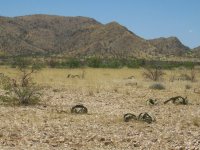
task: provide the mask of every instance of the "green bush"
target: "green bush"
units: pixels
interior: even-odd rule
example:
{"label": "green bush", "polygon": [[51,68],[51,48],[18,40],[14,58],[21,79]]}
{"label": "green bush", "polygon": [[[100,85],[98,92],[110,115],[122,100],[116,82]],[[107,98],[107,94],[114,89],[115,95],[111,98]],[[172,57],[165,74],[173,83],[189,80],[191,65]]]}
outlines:
{"label": "green bush", "polygon": [[101,64],[100,65],[101,68],[121,68],[123,66],[120,60],[114,59],[106,59],[108,60],[103,60]]}
{"label": "green bush", "polygon": [[126,64],[127,67],[132,68],[138,68],[142,66],[142,64],[139,60],[133,59],[134,60],[129,60]]}
{"label": "green bush", "polygon": [[[45,67],[45,65],[50,67],[53,68],[77,68],[81,67],[86,66],[94,68],[120,68],[125,66],[129,68],[134,68],[145,67],[148,65],[149,68],[154,68],[156,64],[162,67],[162,69],[171,69],[179,67],[183,67],[192,69],[196,65],[200,65],[200,62],[192,62],[186,61],[182,62],[176,61],[169,61],[153,60],[149,60],[134,58],[121,59],[115,58],[103,58],[95,57],[83,58],[85,57],[79,58],[72,58],[60,57],[56,56],[54,57],[49,54],[44,56],[46,59],[45,61],[40,63],[40,66]],[[18,66],[22,59],[30,61],[31,60],[35,60],[35,58],[37,58],[44,59],[42,55],[37,57],[36,56],[31,58],[27,56],[25,59],[23,56],[23,58],[19,56],[13,59],[13,56],[2,58],[3,61],[0,62],[0,65],[6,65],[8,64],[15,68]],[[41,61],[37,61],[37,63],[39,62]],[[29,63],[28,61],[26,64]]]}
{"label": "green bush", "polygon": [[63,66],[66,66],[68,68],[77,68],[81,67],[81,65],[80,60],[79,60],[75,58],[72,58],[68,59],[65,63],[64,61]]}
{"label": "green bush", "polygon": [[96,68],[100,68],[102,65],[102,60],[100,58],[92,57],[94,58],[90,58],[86,60],[87,62],[87,66],[89,67]]}

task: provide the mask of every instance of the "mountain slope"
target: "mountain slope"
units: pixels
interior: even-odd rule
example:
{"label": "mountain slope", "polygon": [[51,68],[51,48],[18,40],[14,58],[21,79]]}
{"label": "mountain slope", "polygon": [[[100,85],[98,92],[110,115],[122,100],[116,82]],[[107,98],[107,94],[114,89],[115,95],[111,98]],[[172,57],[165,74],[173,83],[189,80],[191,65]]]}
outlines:
{"label": "mountain slope", "polygon": [[0,20],[1,29],[0,32],[1,49],[9,53],[16,54],[21,53],[19,54],[28,53],[36,53],[59,52],[63,50],[64,42],[71,38],[74,33],[82,28],[92,25],[101,25],[93,19],[81,17],[63,17],[43,15],[34,15],[32,16],[28,16],[11,18],[7,18],[1,17]]}
{"label": "mountain slope", "polygon": [[200,57],[200,46],[198,47],[197,47],[192,50],[194,54],[196,57]]}
{"label": "mountain slope", "polygon": [[178,38],[174,37],[171,37],[167,38],[161,38],[150,40],[149,41],[151,44],[157,48],[156,50],[158,54],[170,55],[174,55],[177,56],[184,55],[188,50],[189,52],[190,48],[185,46],[185,45],[182,44]]}
{"label": "mountain slope", "polygon": [[122,26],[116,22],[112,22],[104,25],[95,20],[91,18],[83,17],[64,17],[60,16],[40,15],[31,15],[29,16],[24,16],[11,18],[5,17],[0,17],[0,49],[1,53],[12,55],[22,55],[37,54],[41,55],[48,54],[61,54],[64,56],[88,56],[111,57],[146,57],[151,57],[151,55],[159,54],[164,56],[167,55],[174,55],[178,56],[183,54],[190,49],[185,46],[176,38],[162,38],[151,40],[146,40],[136,35],[123,26]]}

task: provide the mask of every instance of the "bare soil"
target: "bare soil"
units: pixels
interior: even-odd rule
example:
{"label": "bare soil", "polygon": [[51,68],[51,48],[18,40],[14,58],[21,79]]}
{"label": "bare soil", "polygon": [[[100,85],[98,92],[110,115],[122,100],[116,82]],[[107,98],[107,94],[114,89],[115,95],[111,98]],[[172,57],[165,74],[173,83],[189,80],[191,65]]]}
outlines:
{"label": "bare soil", "polygon": [[[141,78],[128,80],[124,79],[125,75],[121,75],[108,82],[108,89],[103,85],[97,88],[95,87],[80,86],[75,88],[50,86],[45,88],[43,92],[42,100],[39,105],[31,106],[10,106],[0,105],[0,149],[10,150],[19,149],[23,149],[46,150],[50,149],[83,150],[102,150],[107,149],[112,150],[154,149],[162,150],[175,149],[192,149],[196,150],[200,149],[200,94],[192,92],[198,84],[192,82],[192,88],[186,90],[184,86],[180,86],[186,82],[180,83],[180,81],[173,83],[164,82],[166,90],[152,90],[147,87],[152,83]],[[150,124],[139,121],[123,122],[123,115],[126,113],[131,113],[138,115],[143,112],[147,112],[157,120]],[[189,100],[189,105],[162,104],[165,100],[178,95],[186,96]],[[70,113],[70,108],[77,104],[82,104],[88,108],[88,114],[76,115]],[[158,99],[158,105],[150,106],[146,104],[146,100],[150,98],[154,98]],[[74,79],[74,86],[79,83],[79,79]],[[127,84],[127,82],[132,83],[138,82],[136,84]]]}

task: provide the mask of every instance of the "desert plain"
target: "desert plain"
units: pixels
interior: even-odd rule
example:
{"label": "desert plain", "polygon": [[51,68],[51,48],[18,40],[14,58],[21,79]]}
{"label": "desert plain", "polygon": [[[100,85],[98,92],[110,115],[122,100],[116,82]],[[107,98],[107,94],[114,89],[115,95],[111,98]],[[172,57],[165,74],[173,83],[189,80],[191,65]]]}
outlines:
{"label": "desert plain", "polygon": [[[161,90],[148,88],[151,85],[156,83],[147,79],[143,76],[144,69],[130,69],[126,68],[118,69],[94,69],[90,68],[76,69],[54,69],[46,68],[33,75],[33,80],[42,87],[42,95],[39,104],[31,106],[16,106],[4,105],[0,100],[0,149],[5,150],[32,150],[64,149],[69,150],[116,150],[151,149],[160,150],[177,149],[182,150],[186,149],[196,150],[200,149],[200,70],[196,68],[196,81],[179,80],[178,77],[182,74],[190,71],[189,69],[181,68],[170,70],[164,70],[165,74],[159,82],[166,88]],[[156,120],[150,124],[145,122],[137,121],[124,122],[123,117],[125,113],[131,113],[138,115],[145,112],[149,113]],[[164,101],[175,96],[187,97],[189,105],[176,105],[172,103],[163,104]],[[77,104],[83,104],[88,110],[88,114],[71,114],[70,109]],[[16,69],[11,68],[4,66],[0,66],[0,72],[13,78],[19,75]],[[157,105],[150,106],[145,102],[149,99],[157,99]],[[68,74],[80,76],[73,78],[67,78]]]}

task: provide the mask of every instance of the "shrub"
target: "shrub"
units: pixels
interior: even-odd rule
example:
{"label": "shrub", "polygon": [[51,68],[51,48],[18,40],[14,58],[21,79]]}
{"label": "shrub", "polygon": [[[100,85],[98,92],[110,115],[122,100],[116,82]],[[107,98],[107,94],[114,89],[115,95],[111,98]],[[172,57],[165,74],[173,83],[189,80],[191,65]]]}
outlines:
{"label": "shrub", "polygon": [[126,64],[127,67],[130,68],[138,68],[143,64],[140,64],[139,60],[138,60],[134,59],[136,60],[129,60]]}
{"label": "shrub", "polygon": [[190,71],[190,73],[187,73],[181,74],[181,77],[185,78],[185,80],[190,80],[188,81],[195,82],[196,81],[196,77],[197,73],[195,69],[193,67]]}
{"label": "shrub", "polygon": [[81,66],[80,61],[78,59],[74,58],[70,58],[70,59],[66,61],[66,66],[70,68],[77,68]]}
{"label": "shrub", "polygon": [[151,85],[150,86],[149,88],[151,89],[162,90],[166,89],[165,88],[165,86],[159,83],[155,83]]}
{"label": "shrub", "polygon": [[59,66],[60,65],[58,61],[52,58],[47,62],[47,65],[52,68],[55,68]]}
{"label": "shrub", "polygon": [[193,87],[190,85],[186,84],[185,87],[185,89],[191,89]]}
{"label": "shrub", "polygon": [[147,79],[154,80],[152,81],[157,81],[161,79],[165,73],[164,73],[160,67],[155,67],[153,68],[146,68],[145,73],[144,71],[143,76]]}
{"label": "shrub", "polygon": [[39,69],[38,66],[33,63],[32,64],[25,59],[21,59],[16,62],[16,63],[18,67],[17,67],[20,72],[20,74],[19,78],[14,79],[7,76],[1,76],[0,81],[1,86],[5,91],[5,95],[0,97],[2,99],[8,103],[24,105],[36,104],[38,102],[41,95],[41,89],[40,87],[36,85],[36,83],[32,81],[32,74],[35,73]]}
{"label": "shrub", "polygon": [[100,58],[92,57],[94,58],[91,58],[87,59],[87,63],[88,67],[97,68],[101,67],[102,62]]}
{"label": "shrub", "polygon": [[196,80],[196,75],[197,73],[195,69],[193,67],[190,72],[190,78],[191,82],[195,82]]}
{"label": "shrub", "polygon": [[110,59],[112,60],[107,60],[105,67],[108,68],[118,68],[122,67],[122,62],[121,64],[120,60],[114,59]]}

